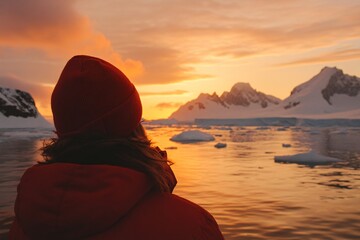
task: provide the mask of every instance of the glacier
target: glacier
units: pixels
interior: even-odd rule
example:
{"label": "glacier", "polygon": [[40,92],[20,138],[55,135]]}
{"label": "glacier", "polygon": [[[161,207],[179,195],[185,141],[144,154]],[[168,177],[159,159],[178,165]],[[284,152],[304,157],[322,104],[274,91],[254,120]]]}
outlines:
{"label": "glacier", "polygon": [[304,127],[302,126],[313,127],[331,127],[335,126],[352,127],[360,127],[360,119],[308,119],[298,118],[274,117],[269,118],[250,118],[228,119],[195,119],[194,124],[202,126],[212,126],[216,125],[223,126],[290,126],[299,126]]}

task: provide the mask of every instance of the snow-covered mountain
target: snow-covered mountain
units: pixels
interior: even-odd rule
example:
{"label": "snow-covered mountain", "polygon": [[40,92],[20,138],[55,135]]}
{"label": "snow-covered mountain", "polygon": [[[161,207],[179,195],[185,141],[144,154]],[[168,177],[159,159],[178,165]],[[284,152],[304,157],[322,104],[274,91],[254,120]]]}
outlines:
{"label": "snow-covered mountain", "polygon": [[306,116],[318,118],[323,117],[332,117],[337,115],[337,118],[347,118],[350,113],[359,113],[358,117],[360,118],[360,78],[344,74],[342,70],[335,68],[324,67],[318,74],[308,81],[294,88],[289,97],[283,100],[279,107],[274,113],[279,113],[286,116]]}
{"label": "snow-covered mountain", "polygon": [[215,92],[212,95],[201,93],[198,98],[183,105],[169,117],[181,121],[193,121],[196,119],[216,119],[239,118],[287,117],[310,118],[324,119],[333,118],[356,118],[360,119],[360,78],[344,74],[342,70],[335,68],[325,67],[315,76],[308,81],[294,88],[289,97],[283,100],[277,98],[254,90],[248,83],[238,83],[233,86],[230,92],[225,92],[219,97]]}
{"label": "snow-covered mountain", "polygon": [[195,99],[183,105],[169,117],[181,121],[192,121],[197,118],[242,118],[255,115],[259,112],[263,111],[268,108],[278,105],[281,101],[281,100],[273,96],[259,92],[252,88],[249,83],[237,83],[231,88],[230,92],[224,92],[220,97],[215,93],[211,94],[213,95],[202,93]]}
{"label": "snow-covered mountain", "polygon": [[251,105],[252,104],[256,105],[260,105],[263,108],[265,108],[272,104],[278,105],[281,100],[273,96],[264,94],[264,93],[256,91],[256,90],[251,87],[249,83],[236,83],[229,92],[225,92],[221,95],[220,99],[224,102],[229,106],[233,105],[234,106],[242,106],[247,107]]}
{"label": "snow-covered mountain", "polygon": [[0,128],[38,128],[47,128],[52,126],[41,116],[36,107],[35,103],[32,97],[29,93],[15,89],[5,88],[0,87]]}

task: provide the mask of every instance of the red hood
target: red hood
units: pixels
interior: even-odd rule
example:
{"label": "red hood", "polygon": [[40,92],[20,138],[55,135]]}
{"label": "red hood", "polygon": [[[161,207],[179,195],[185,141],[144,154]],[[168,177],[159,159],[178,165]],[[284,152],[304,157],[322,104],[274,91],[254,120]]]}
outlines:
{"label": "red hood", "polygon": [[150,191],[151,187],[149,179],[143,173],[133,170],[117,166],[99,165],[83,165],[60,163],[52,164],[36,165],[27,170],[23,176],[18,187],[18,195],[15,206],[15,211],[18,222],[26,235],[36,239],[58,236],[59,239],[78,238],[95,234],[103,231],[109,228],[120,219]]}

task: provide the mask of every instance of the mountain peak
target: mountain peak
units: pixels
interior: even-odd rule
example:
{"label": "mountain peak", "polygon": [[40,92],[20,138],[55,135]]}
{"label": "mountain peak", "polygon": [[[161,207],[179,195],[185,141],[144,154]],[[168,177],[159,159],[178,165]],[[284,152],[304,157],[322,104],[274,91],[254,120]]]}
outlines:
{"label": "mountain peak", "polygon": [[322,68],[320,72],[312,78],[309,80],[295,87],[291,92],[290,96],[295,94],[299,94],[300,92],[303,94],[308,94],[308,93],[313,91],[313,89],[323,89],[327,84],[330,78],[335,75],[343,75],[343,71],[342,70],[335,67],[331,67],[325,66],[327,67]]}
{"label": "mountain peak", "polygon": [[237,91],[254,91],[254,90],[249,83],[241,82],[239,82],[235,84],[234,83],[233,87],[232,87],[230,92]]}
{"label": "mountain peak", "polygon": [[238,82],[231,88],[230,92],[224,92],[220,97],[225,103],[229,105],[248,106],[252,104],[259,104],[262,108],[266,108],[267,107],[269,103],[277,105],[280,101],[280,99],[278,99],[272,96],[269,96],[261,92],[259,92],[252,88],[250,84],[242,82]]}
{"label": "mountain peak", "polygon": [[336,95],[334,94],[341,95],[346,95],[352,97],[357,97],[360,92],[360,79],[355,76],[351,76],[346,74],[344,74],[342,70],[337,70],[338,71],[334,73],[336,74],[332,74],[328,81],[328,83],[326,87],[321,91],[323,98],[331,105],[333,104],[331,98]]}
{"label": "mountain peak", "polygon": [[319,72],[318,76],[327,76],[325,77],[326,79],[328,75],[329,76],[331,76],[335,74],[342,75],[344,74],[342,70],[337,68],[338,67],[331,67],[325,66],[325,67],[321,69],[320,74]]}
{"label": "mountain peak", "polygon": [[169,118],[173,118],[182,121],[192,121],[196,118],[218,118],[220,115],[220,118],[232,118],[247,114],[251,112],[264,109],[278,104],[281,100],[275,97],[259,92],[252,88],[249,83],[239,82],[234,84],[230,91],[225,91],[220,96],[215,92],[212,94],[202,93],[196,98],[179,107]]}
{"label": "mountain peak", "polygon": [[327,72],[331,71],[332,72],[341,71],[342,73],[342,70],[337,68],[338,67],[332,67],[326,66],[322,68],[321,71],[322,72]]}
{"label": "mountain peak", "polygon": [[283,101],[283,108],[293,113],[297,113],[316,114],[336,112],[340,109],[343,111],[359,108],[360,92],[360,79],[355,76],[344,74],[342,70],[335,67],[324,67],[320,72],[308,81],[297,86],[294,89],[289,97]]}

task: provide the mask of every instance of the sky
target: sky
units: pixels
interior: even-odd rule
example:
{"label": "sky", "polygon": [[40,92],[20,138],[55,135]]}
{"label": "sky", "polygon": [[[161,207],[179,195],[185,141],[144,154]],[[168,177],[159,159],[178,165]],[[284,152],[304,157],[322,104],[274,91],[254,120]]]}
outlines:
{"label": "sky", "polygon": [[326,66],[341,68],[347,74],[360,76],[360,0],[352,0],[205,0],[58,0],[0,0],[0,86],[25,90],[32,94],[39,110],[46,118],[51,119],[50,96],[62,70],[68,60],[74,55],[85,54],[102,58],[112,63],[124,72],[135,85],[139,92],[143,103],[143,118],[148,119],[166,118],[181,105],[195,98],[201,93],[221,93],[229,90],[236,82],[247,82],[257,90],[283,99],[287,97],[295,86],[308,80]]}

